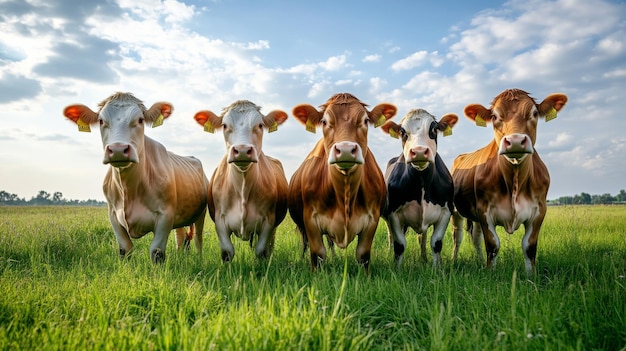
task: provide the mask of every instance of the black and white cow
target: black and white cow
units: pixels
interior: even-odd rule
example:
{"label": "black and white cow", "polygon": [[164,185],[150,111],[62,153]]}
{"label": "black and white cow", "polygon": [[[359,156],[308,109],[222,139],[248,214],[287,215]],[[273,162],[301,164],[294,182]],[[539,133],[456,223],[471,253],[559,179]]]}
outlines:
{"label": "black and white cow", "polygon": [[413,109],[404,116],[399,124],[389,121],[381,127],[383,131],[393,137],[401,139],[403,150],[399,157],[393,158],[388,162],[385,177],[387,188],[387,203],[382,215],[387,224],[389,240],[393,245],[396,264],[400,266],[406,245],[406,232],[410,226],[419,236],[422,260],[427,262],[426,251],[426,235],[429,227],[433,225],[433,233],[431,237],[431,245],[434,265],[439,265],[442,242],[453,208],[453,200],[454,188],[450,172],[437,152],[437,137],[439,132],[443,132],[444,136],[451,134],[451,128],[459,121],[456,114],[447,114],[438,122],[434,116],[422,109]]}

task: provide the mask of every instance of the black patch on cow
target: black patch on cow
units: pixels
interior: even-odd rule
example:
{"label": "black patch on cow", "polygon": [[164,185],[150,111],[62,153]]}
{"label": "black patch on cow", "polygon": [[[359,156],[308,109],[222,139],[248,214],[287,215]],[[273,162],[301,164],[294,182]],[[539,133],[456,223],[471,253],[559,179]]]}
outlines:
{"label": "black patch on cow", "polygon": [[417,201],[421,202],[422,194],[427,202],[442,206],[447,205],[452,211],[454,189],[451,175],[438,153],[435,158],[435,164],[430,166],[423,171],[418,171],[405,161],[404,155],[402,153],[399,157],[391,159],[388,164],[386,181],[388,190],[387,195],[387,205],[383,213],[385,217],[396,210],[401,206],[412,201]]}

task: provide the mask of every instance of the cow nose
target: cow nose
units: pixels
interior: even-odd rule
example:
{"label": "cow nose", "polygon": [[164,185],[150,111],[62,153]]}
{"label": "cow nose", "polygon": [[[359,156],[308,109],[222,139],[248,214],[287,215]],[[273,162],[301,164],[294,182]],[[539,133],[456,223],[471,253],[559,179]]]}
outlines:
{"label": "cow nose", "polygon": [[334,145],[335,158],[339,159],[343,159],[356,158],[357,153],[358,149],[356,144],[350,143],[338,143]]}
{"label": "cow nose", "polygon": [[409,162],[414,161],[424,161],[429,159],[430,155],[430,151],[428,147],[421,146],[417,146],[410,149],[409,158]]}
{"label": "cow nose", "polygon": [[501,153],[533,153],[532,143],[529,137],[525,134],[518,133],[516,134],[510,134],[503,137],[502,142],[501,149]]}
{"label": "cow nose", "polygon": [[229,156],[228,161],[231,162],[257,162],[256,152],[254,146],[250,145],[235,145],[231,147]]}
{"label": "cow nose", "polygon": [[109,160],[124,159],[128,159],[130,156],[130,151],[131,149],[129,144],[123,143],[114,143],[106,146],[105,151],[106,155]]}
{"label": "cow nose", "polygon": [[364,160],[362,150],[358,143],[346,141],[338,142],[334,144],[329,152],[329,156],[328,160],[329,164],[342,164],[342,166],[351,166],[355,164],[363,164]]}

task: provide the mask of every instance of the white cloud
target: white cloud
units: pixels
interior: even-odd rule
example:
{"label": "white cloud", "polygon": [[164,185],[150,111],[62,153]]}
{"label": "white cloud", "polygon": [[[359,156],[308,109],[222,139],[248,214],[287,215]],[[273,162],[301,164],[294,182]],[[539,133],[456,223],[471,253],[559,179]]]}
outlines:
{"label": "white cloud", "polygon": [[319,63],[319,66],[328,71],[336,71],[346,67],[346,59],[347,61],[346,55],[341,55],[337,56],[334,56],[327,59],[326,61]]}
{"label": "white cloud", "polygon": [[381,55],[375,54],[371,55],[368,55],[363,58],[362,62],[380,62],[381,58]]}

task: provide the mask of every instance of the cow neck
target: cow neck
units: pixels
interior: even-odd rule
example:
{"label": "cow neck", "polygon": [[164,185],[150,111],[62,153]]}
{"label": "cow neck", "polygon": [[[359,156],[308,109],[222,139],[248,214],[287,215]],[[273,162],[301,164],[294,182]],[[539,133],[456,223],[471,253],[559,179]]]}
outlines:
{"label": "cow neck", "polygon": [[526,156],[522,162],[516,165],[507,160],[505,156],[501,155],[497,157],[499,169],[506,185],[508,189],[508,193],[511,194],[512,204],[516,203],[517,197],[519,193],[527,183],[530,177],[533,167],[533,159],[534,153]]}
{"label": "cow neck", "polygon": [[352,213],[353,205],[356,201],[361,184],[363,169],[363,165],[358,165],[347,171],[342,171],[331,165],[331,181],[335,194],[338,203],[342,205],[343,209],[344,225],[344,237],[346,241],[349,236],[348,229]]}

